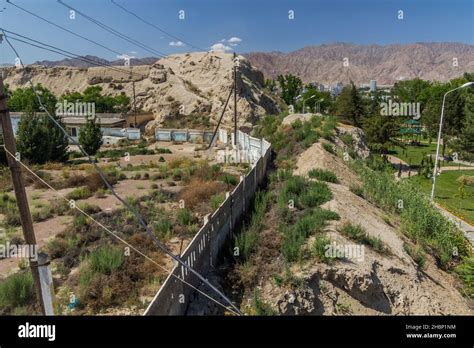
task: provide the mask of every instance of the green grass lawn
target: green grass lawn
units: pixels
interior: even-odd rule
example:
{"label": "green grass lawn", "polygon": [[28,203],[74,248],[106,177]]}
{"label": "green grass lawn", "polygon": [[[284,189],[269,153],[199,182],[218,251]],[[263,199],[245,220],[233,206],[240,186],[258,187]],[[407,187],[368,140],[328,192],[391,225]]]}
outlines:
{"label": "green grass lawn", "polygon": [[[419,146],[411,145],[406,145],[404,150],[401,146],[394,146],[389,149],[389,154],[399,158],[409,164],[411,167],[416,168],[420,166],[422,158],[428,159],[428,155],[432,153],[433,161],[436,154],[436,142],[432,142],[430,145],[428,142],[421,142]],[[446,166],[454,166],[459,165],[453,162],[441,161],[441,167]],[[442,145],[440,148],[440,154],[442,151]],[[448,149],[446,149],[446,154],[448,153]],[[462,168],[465,165],[461,165]]]}
{"label": "green grass lawn", "polygon": [[[440,174],[437,178],[436,183],[435,198],[436,202],[440,204],[463,219],[471,224],[474,224],[474,186],[465,186],[465,191],[469,194],[463,201],[457,196],[459,193],[459,183],[456,181],[461,175],[474,176],[474,171],[470,170],[461,170],[459,171],[446,171]],[[414,176],[409,179],[419,183],[421,189],[429,195],[431,194],[431,187],[432,183],[430,179],[420,176]]]}

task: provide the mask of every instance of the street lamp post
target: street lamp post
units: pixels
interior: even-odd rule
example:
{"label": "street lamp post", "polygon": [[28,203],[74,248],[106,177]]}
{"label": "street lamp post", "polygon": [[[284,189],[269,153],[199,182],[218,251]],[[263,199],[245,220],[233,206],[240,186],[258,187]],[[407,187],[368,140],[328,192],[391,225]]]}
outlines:
{"label": "street lamp post", "polygon": [[303,114],[307,113],[306,112],[305,108],[305,104],[306,100],[308,100],[315,97],[317,95],[312,95],[312,96],[306,99],[303,99]]}
{"label": "street lamp post", "polygon": [[435,200],[434,199],[435,191],[436,178],[438,169],[438,164],[439,152],[441,136],[443,122],[444,110],[446,96],[450,93],[459,89],[474,85],[474,82],[468,82],[464,84],[445,93],[443,97],[442,107],[441,112],[439,129],[438,136],[436,153],[435,162],[433,173],[432,186],[431,197],[431,201]]}

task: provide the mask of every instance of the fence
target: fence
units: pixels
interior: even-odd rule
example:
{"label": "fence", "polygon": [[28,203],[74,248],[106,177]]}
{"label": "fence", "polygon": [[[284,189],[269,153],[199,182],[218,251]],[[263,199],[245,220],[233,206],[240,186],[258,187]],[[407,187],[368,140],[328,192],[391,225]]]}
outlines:
{"label": "fence", "polygon": [[126,137],[127,139],[132,140],[139,140],[141,137],[140,129],[136,128],[101,128],[102,131],[104,136]]}
{"label": "fence", "polygon": [[182,129],[170,129],[156,128],[155,131],[155,136],[156,140],[161,141],[192,142],[200,142],[209,143],[211,140],[213,135],[213,131],[204,130]]}
{"label": "fence", "polygon": [[[215,264],[218,255],[227,240],[231,237],[238,222],[247,210],[250,202],[265,176],[271,153],[271,144],[266,141],[246,136],[238,133],[239,146],[245,145],[239,141],[250,144],[247,148],[251,151],[258,151],[260,157],[254,164],[248,174],[241,177],[240,181],[233,191],[227,194],[225,200],[215,212],[208,218],[182,254],[181,257],[185,263],[201,274],[206,274]],[[200,283],[199,279],[188,271],[184,266],[176,264],[143,315],[184,315],[193,291],[191,287],[181,281],[183,280],[198,288]],[[256,139],[261,147],[256,150],[257,142],[251,142]]]}

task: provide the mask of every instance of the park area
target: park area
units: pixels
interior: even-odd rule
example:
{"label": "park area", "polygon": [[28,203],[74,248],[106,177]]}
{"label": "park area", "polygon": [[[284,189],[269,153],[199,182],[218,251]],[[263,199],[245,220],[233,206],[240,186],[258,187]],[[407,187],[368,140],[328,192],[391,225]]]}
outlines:
{"label": "park area", "polygon": [[[392,146],[389,150],[389,154],[398,158],[407,163],[411,168],[416,169],[422,165],[422,161],[426,164],[428,164],[430,154],[434,160],[436,153],[436,142],[429,143],[423,141],[416,145],[405,145],[404,147],[400,146]],[[456,163],[452,161],[447,161],[443,160],[439,162],[441,167],[446,166],[462,166],[460,167],[469,166],[466,164],[462,164]],[[445,149],[446,154],[451,152],[449,149]],[[442,156],[442,146],[440,146],[440,151]]]}
{"label": "park area", "polygon": [[[92,165],[76,152],[69,152],[70,160],[65,163],[48,163],[30,166],[35,176],[24,169],[26,188],[38,246],[50,256],[56,296],[56,310],[58,314],[141,314],[157,291],[173,265],[171,259],[162,253],[139,224],[132,212],[124,208],[102,181]],[[118,194],[142,215],[155,236],[175,254],[181,254],[203,224],[205,216],[215,210],[248,170],[248,164],[221,164],[207,158],[202,146],[188,143],[148,142],[142,140],[102,149],[96,154],[97,162]],[[0,314],[35,314],[33,284],[26,260],[15,258],[2,258],[0,262]],[[8,167],[2,166],[0,174],[0,221],[1,227],[0,244],[24,244],[20,221]],[[83,211],[86,215],[71,206],[71,200]],[[153,262],[136,252],[133,247],[148,256]],[[54,190],[47,187],[35,175],[51,185]],[[114,237],[112,233],[121,238],[128,246]]]}
{"label": "park area", "polygon": [[[436,184],[435,201],[447,210],[472,225],[474,225],[474,170],[452,170],[450,171],[444,171],[437,177]],[[418,184],[421,190],[427,194],[431,194],[432,180],[419,175],[409,178]]]}

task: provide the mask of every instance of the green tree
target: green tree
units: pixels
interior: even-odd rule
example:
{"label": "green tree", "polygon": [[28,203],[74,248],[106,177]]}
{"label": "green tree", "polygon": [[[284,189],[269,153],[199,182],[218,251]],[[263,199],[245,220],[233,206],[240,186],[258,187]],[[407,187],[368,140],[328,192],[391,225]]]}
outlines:
{"label": "green tree", "polygon": [[335,107],[336,116],[346,121],[350,122],[355,126],[360,127],[365,111],[365,104],[358,90],[351,80],[350,86],[345,86],[340,94],[336,100]]}
{"label": "green tree", "polygon": [[[38,112],[42,111],[37,97],[32,88],[17,88],[9,94],[9,98],[7,102],[8,107],[10,111],[21,112]],[[50,113],[54,113],[56,108],[57,99],[52,93],[52,92],[45,88],[41,84],[36,84],[35,89],[40,97],[42,103],[45,107]]]}
{"label": "green tree", "polygon": [[397,82],[392,89],[392,97],[395,101],[402,102],[410,102],[408,103],[419,102],[420,104],[420,110],[423,111],[423,109],[426,105],[429,96],[432,83],[418,78],[411,80],[406,80]]}
{"label": "green tree", "polygon": [[50,130],[47,126],[48,123],[45,116],[37,116],[30,112],[21,117],[18,127],[17,140],[16,138],[17,145],[17,149],[21,156],[22,160],[26,159],[32,163],[41,164],[50,160],[52,147],[49,140]]}
{"label": "green tree", "polygon": [[280,75],[277,78],[279,83],[282,95],[282,99],[284,100],[287,105],[294,105],[296,96],[298,95],[302,87],[302,82],[300,78],[290,74],[284,75],[286,76]]}
{"label": "green tree", "polygon": [[471,92],[466,95],[464,110],[465,117],[462,125],[460,134],[456,141],[454,141],[453,146],[454,149],[459,152],[460,158],[466,160],[470,161],[474,161],[474,93]]}
{"label": "green tree", "polygon": [[89,155],[95,155],[99,149],[102,144],[102,132],[100,128],[100,124],[96,121],[95,117],[88,117],[85,126],[80,129],[79,136],[79,143]]}
{"label": "green tree", "polygon": [[308,108],[314,112],[318,111],[317,110],[317,106],[318,102],[320,107],[321,112],[328,110],[332,104],[332,100],[330,92],[322,92],[318,91],[315,87],[311,85],[306,85],[306,92],[302,94],[302,99],[298,103],[298,109],[303,109],[303,100],[305,100],[305,108]]}
{"label": "green tree", "polygon": [[[50,144],[51,151],[49,160],[57,162],[65,162],[68,158],[68,139],[60,128],[48,117],[45,119],[46,125],[49,130],[48,140]],[[52,114],[52,116],[61,127],[65,130],[65,126],[63,122],[61,117]]]}

